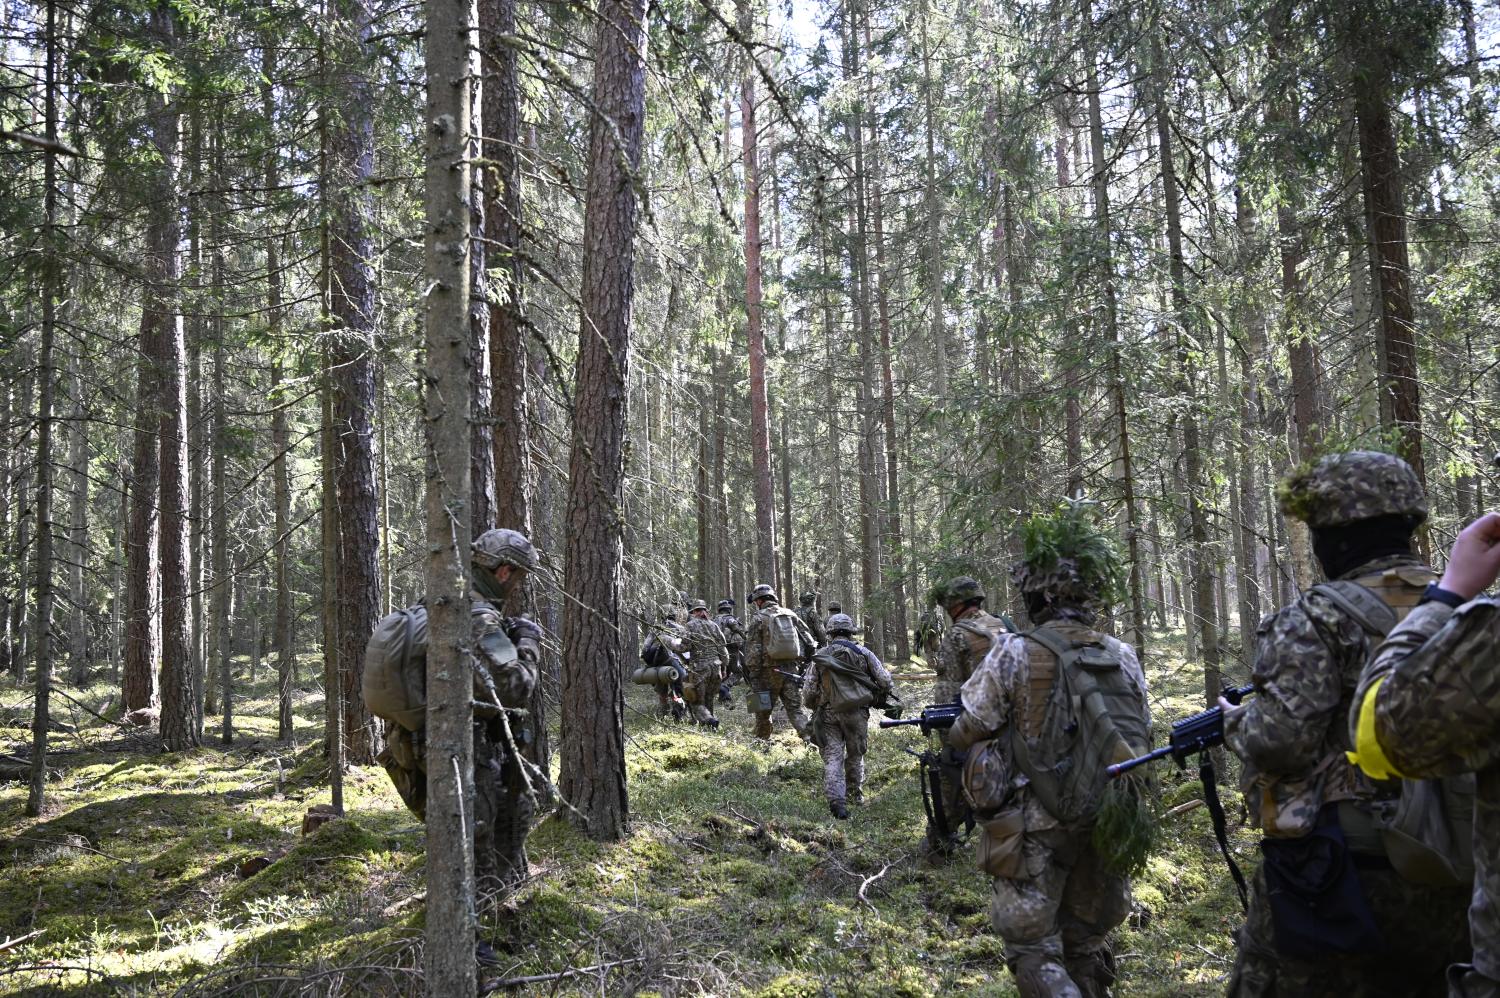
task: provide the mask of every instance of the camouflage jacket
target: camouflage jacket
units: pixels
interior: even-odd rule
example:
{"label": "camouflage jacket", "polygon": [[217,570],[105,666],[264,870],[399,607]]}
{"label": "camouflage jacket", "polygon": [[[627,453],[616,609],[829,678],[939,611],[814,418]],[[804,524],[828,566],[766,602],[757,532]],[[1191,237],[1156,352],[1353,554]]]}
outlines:
{"label": "camouflage jacket", "polygon": [[800,606],[795,611],[813,637],[816,647],[821,648],[829,643],[824,624],[816,609],[812,607]]}
{"label": "camouflage jacket", "polygon": [[[1258,626],[1252,680],[1257,694],[1225,715],[1225,743],[1244,761],[1241,782],[1252,821],[1270,836],[1297,836],[1310,830],[1319,809],[1328,802],[1375,797],[1376,786],[1348,763],[1344,753],[1351,747],[1346,723],[1359,675],[1375,648],[1370,634],[1346,612],[1317,591],[1307,591],[1294,602],[1263,619]],[[1390,568],[1425,567],[1414,555],[1393,555],[1367,563],[1341,577],[1349,580]]]}
{"label": "camouflage jacket", "polygon": [[994,636],[1005,632],[1006,628],[999,618],[980,608],[967,608],[942,636],[938,657],[935,667],[938,677],[934,690],[935,703],[953,702],[957,697],[959,688],[967,681],[990,650]]}
{"label": "camouflage jacket", "polygon": [[713,620],[690,617],[686,625],[686,641],[690,654],[690,669],[696,675],[703,675],[716,664],[721,669],[727,667],[729,662],[724,633]]}
{"label": "camouflage jacket", "polygon": [[[779,608],[779,604],[772,599],[764,609],[758,610],[750,620],[747,630],[744,654],[745,669],[748,676],[754,677],[773,667],[786,667],[787,663],[778,664],[768,659],[765,652],[768,636],[768,617],[771,610]],[[810,655],[817,646],[814,637],[798,615],[793,614],[792,618],[797,624],[799,635],[804,647],[804,654]]]}
{"label": "camouflage jacket", "polygon": [[[862,644],[851,641],[853,648],[841,642],[831,643],[823,654],[830,654],[851,668],[863,669],[865,673],[883,693],[888,695],[893,685],[893,677],[874,652]],[[822,697],[822,668],[815,657],[812,666],[808,669],[803,682],[804,705],[810,709],[819,708]],[[859,708],[867,713],[869,708]]]}
{"label": "camouflage jacket", "polygon": [[1476,881],[1470,920],[1474,967],[1487,977],[1500,982],[1500,600],[1482,596],[1454,610],[1436,601],[1418,606],[1391,634],[1360,677],[1360,690],[1349,718],[1349,734],[1353,738],[1366,691],[1379,680],[1374,696],[1374,729],[1380,748],[1402,776],[1434,777],[1474,771],[1477,780],[1473,836]]}
{"label": "camouflage jacket", "polygon": [[731,650],[743,645],[746,635],[744,625],[732,614],[718,614],[715,620],[724,638],[725,643]]}
{"label": "camouflage jacket", "polygon": [[[1026,641],[1021,634],[1002,633],[962,686],[959,696],[965,710],[951,731],[951,745],[962,751],[982,739],[1000,736],[1012,722],[1031,713],[1030,664]],[[1122,670],[1139,689],[1144,703],[1147,696],[1147,686],[1142,666],[1133,647],[1111,636],[1102,634],[1073,621],[1051,621],[1048,625],[1065,636],[1072,632],[1098,640],[1119,660]],[[1058,823],[1029,788],[1029,779],[1012,763],[1004,767],[1011,773],[1012,801],[1022,809],[1027,832],[1058,827]],[[1001,738],[995,747],[1008,753],[1008,739]]]}
{"label": "camouflage jacket", "polygon": [[[491,603],[475,592],[473,598],[471,635],[476,663],[484,668],[494,685],[501,704],[513,708],[527,707],[536,682],[540,655],[540,628],[527,618],[507,618]],[[517,659],[511,663],[500,637],[506,638],[515,649]]]}

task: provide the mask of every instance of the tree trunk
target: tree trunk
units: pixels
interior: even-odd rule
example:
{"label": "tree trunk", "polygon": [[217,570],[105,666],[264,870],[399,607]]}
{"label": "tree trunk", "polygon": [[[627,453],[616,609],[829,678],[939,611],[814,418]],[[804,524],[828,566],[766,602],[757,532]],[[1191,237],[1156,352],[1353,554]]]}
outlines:
{"label": "tree trunk", "polygon": [[70,447],[69,464],[71,482],[69,543],[70,561],[68,571],[72,608],[69,618],[69,680],[76,687],[81,688],[88,683],[90,662],[89,621],[91,616],[84,569],[91,549],[88,532],[88,506],[90,497],[88,415],[84,402],[84,387],[80,370],[86,348],[81,343],[70,358],[70,382],[73,393],[73,405],[69,430]]}
{"label": "tree trunk", "polygon": [[341,102],[330,139],[332,211],[329,222],[332,277],[330,308],[335,327],[330,338],[334,388],[334,444],[339,552],[337,584],[338,656],[342,678],[344,731],[349,763],[372,764],[380,747],[380,735],[362,700],[361,675],[364,648],[379,615],[378,531],[371,415],[374,411],[374,246],[371,234],[373,209],[368,181],[374,170],[374,95],[368,68],[372,14],[367,0],[336,0],[340,34],[333,87]]}
{"label": "tree trunk", "polygon": [[[924,159],[924,210],[926,230],[925,264],[931,343],[935,360],[934,389],[941,403],[946,402],[948,394],[948,346],[946,325],[944,319],[944,286],[942,232],[942,205],[937,186],[935,143],[933,80],[929,34],[929,2],[923,0],[919,8],[921,59],[922,68],[925,154]],[[878,169],[874,182],[879,189]],[[877,257],[881,251],[877,240]],[[883,328],[883,338],[889,331]],[[900,624],[904,633],[904,618]]]}
{"label": "tree trunk", "polygon": [[[61,289],[57,227],[57,173],[55,148],[50,148],[44,152],[44,186],[42,320],[40,352],[38,367],[39,387],[36,512],[38,531],[36,558],[36,666],[29,789],[24,812],[31,817],[41,816],[45,802],[50,693],[52,682],[51,614],[53,598],[52,575],[52,449],[56,308]],[[57,142],[57,33],[55,1],[48,0],[45,51],[45,138],[54,147]]]}
{"label": "tree trunk", "polygon": [[469,556],[473,466],[472,421],[473,304],[469,253],[473,239],[473,171],[467,164],[471,147],[472,90],[478,77],[475,0],[426,0],[427,111],[426,116],[426,456],[429,470],[426,509],[426,586],[429,627],[427,662],[427,913],[424,976],[428,994],[465,995],[476,992],[475,935],[475,862],[469,826],[478,818],[474,806]]}
{"label": "tree trunk", "polygon": [[[290,435],[286,415],[287,400],[282,395],[283,380],[280,359],[272,359],[270,379],[272,462],[275,516],[274,565],[275,606],[274,633],[278,681],[278,740],[289,741],[293,736],[292,699],[293,666],[295,653],[289,571],[291,496],[289,468]],[[267,334],[272,343],[279,342],[283,323],[283,300],[279,236],[269,232],[265,241],[267,277]],[[262,113],[268,135],[275,136],[275,87],[277,50],[272,35],[268,32],[264,39],[261,90]],[[264,181],[267,193],[279,188],[278,148],[274,141],[269,144],[265,160]]]}
{"label": "tree trunk", "polygon": [[1090,0],[1083,0],[1081,11],[1083,29],[1088,35],[1086,74],[1092,165],[1091,187],[1093,194],[1098,258],[1101,269],[1104,331],[1109,341],[1109,386],[1115,425],[1118,472],[1125,517],[1124,532],[1127,546],[1130,611],[1126,640],[1143,653],[1146,638],[1142,564],[1139,543],[1140,520],[1135,497],[1135,470],[1133,466],[1126,395],[1127,391],[1121,356],[1125,348],[1124,336],[1119,324],[1107,169],[1108,163],[1105,152]]}
{"label": "tree trunk", "polygon": [[[227,205],[221,196],[216,196],[212,203],[215,209],[211,217],[212,279],[215,292],[215,335],[212,359],[212,418],[209,445],[211,463],[210,540],[212,555],[212,588],[209,595],[213,654],[212,669],[217,678],[222,712],[221,740],[225,745],[233,743],[233,715],[228,587],[230,583],[228,540],[228,497],[225,466],[227,445],[225,328],[223,316],[223,293],[225,278],[223,220],[227,214]],[[226,184],[222,149],[223,117],[221,112],[215,114],[215,128],[211,140],[212,172],[214,189],[222,192]]]}
{"label": "tree trunk", "polygon": [[[1210,705],[1216,700],[1222,685],[1220,677],[1221,655],[1216,598],[1209,546],[1206,506],[1207,483],[1204,475],[1196,385],[1188,344],[1197,325],[1196,312],[1189,300],[1182,244],[1180,195],[1173,154],[1167,100],[1169,86],[1162,44],[1153,44],[1153,83],[1159,157],[1160,155],[1174,317],[1177,325],[1179,393],[1187,402],[1181,421],[1187,478],[1186,494],[1190,539],[1187,555],[1188,582],[1193,592],[1194,627],[1203,664],[1206,700]],[[1089,2],[1085,0],[1083,10],[1088,18]]]}
{"label": "tree trunk", "polygon": [[[746,276],[746,305],[750,382],[751,446],[754,479],[757,581],[776,583],[774,500],[770,453],[767,374],[762,314],[762,277],[758,148],[755,67],[747,67],[741,79],[741,137],[744,178],[744,241]],[[753,33],[750,10],[747,0],[739,0],[739,30],[748,43]]]}
{"label": "tree trunk", "polygon": [[1416,329],[1411,294],[1402,173],[1391,109],[1392,98],[1388,69],[1379,65],[1367,67],[1356,77],[1355,102],[1367,228],[1373,248],[1374,272],[1383,353],[1382,392],[1386,396],[1392,425],[1400,438],[1399,454],[1411,465],[1419,480],[1426,484],[1421,430],[1420,379],[1417,362]]}
{"label": "tree trunk", "polygon": [[574,805],[573,817],[594,840],[611,841],[624,836],[628,815],[624,745],[621,647],[619,642],[624,446],[635,235],[638,211],[636,187],[643,143],[646,22],[646,0],[604,0],[600,7],[594,45],[594,82],[583,247],[580,343],[575,388],[576,412],[569,467],[568,526],[565,563],[568,600],[562,617],[563,687],[560,793]]}

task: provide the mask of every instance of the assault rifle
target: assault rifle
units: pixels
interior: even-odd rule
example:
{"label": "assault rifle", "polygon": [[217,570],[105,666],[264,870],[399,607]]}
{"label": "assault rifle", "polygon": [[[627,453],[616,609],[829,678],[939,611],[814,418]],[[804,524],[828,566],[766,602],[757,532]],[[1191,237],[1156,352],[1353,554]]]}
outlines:
{"label": "assault rifle", "polygon": [[[1106,770],[1110,777],[1117,777],[1136,767],[1169,755],[1182,767],[1193,754],[1199,755],[1199,775],[1217,843],[1235,882],[1243,906],[1248,910],[1248,891],[1246,882],[1228,847],[1225,815],[1219,799],[1211,749],[1222,744],[1224,739],[1223,710],[1217,705],[1173,723],[1168,744],[1142,756],[1109,766]],[[1221,696],[1231,704],[1239,705],[1244,697],[1254,692],[1253,685],[1224,689]]]}
{"label": "assault rifle", "polygon": [[927,705],[918,715],[909,718],[880,720],[879,728],[891,728],[899,726],[918,726],[924,735],[930,734],[936,730],[951,728],[963,710],[961,702]]}
{"label": "assault rifle", "polygon": [[[1141,765],[1169,756],[1183,767],[1189,757],[1206,751],[1222,744],[1224,737],[1222,708],[1217,705],[1173,723],[1168,744],[1139,757],[1108,766],[1106,771],[1110,777],[1116,777]],[[1241,687],[1225,688],[1222,693],[1225,700],[1234,705],[1240,704],[1244,697],[1254,692],[1253,686],[1246,685]]]}

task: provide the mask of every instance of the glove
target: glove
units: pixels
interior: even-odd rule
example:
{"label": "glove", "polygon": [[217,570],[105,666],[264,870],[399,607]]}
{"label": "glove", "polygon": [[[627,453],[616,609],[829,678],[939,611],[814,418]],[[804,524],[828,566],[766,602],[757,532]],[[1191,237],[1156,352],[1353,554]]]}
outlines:
{"label": "glove", "polygon": [[543,637],[543,632],[539,625],[529,618],[524,616],[507,618],[504,625],[506,633],[516,647],[518,658],[534,664],[540,660],[540,650]]}

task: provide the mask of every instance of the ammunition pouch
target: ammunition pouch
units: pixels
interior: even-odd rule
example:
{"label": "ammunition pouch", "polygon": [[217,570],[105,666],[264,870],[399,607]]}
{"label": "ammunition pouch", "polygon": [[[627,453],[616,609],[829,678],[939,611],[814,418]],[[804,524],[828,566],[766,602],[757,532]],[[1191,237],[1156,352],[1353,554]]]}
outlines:
{"label": "ammunition pouch", "polygon": [[1016,806],[979,821],[982,832],[978,840],[976,860],[980,870],[989,876],[1017,879],[1027,876],[1024,851],[1025,825],[1022,809]]}

